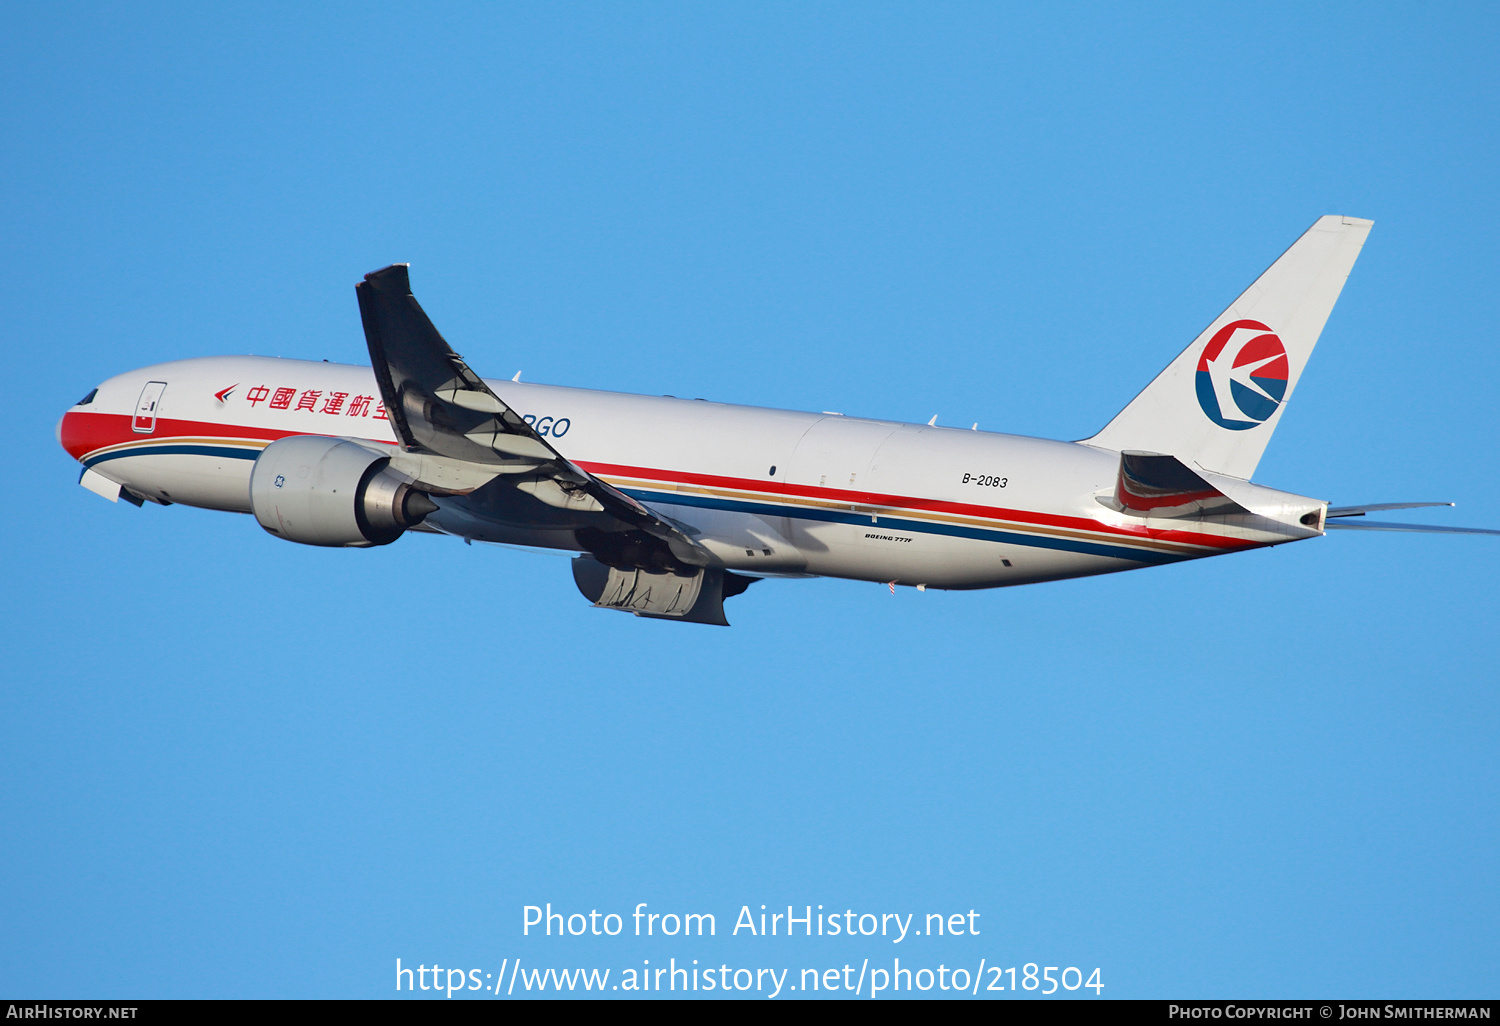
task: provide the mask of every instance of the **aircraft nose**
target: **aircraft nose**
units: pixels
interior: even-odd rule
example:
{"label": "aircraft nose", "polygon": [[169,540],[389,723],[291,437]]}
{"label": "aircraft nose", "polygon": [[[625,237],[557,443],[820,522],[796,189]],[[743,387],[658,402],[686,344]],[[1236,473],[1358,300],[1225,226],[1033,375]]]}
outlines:
{"label": "aircraft nose", "polygon": [[69,436],[73,434],[70,418],[76,418],[76,414],[70,411],[64,413],[57,423],[55,431],[59,445],[70,453],[74,458],[78,458],[69,445]]}
{"label": "aircraft nose", "polygon": [[75,409],[65,412],[56,425],[56,433],[59,445],[75,459],[81,461],[92,446],[88,443],[85,415]]}

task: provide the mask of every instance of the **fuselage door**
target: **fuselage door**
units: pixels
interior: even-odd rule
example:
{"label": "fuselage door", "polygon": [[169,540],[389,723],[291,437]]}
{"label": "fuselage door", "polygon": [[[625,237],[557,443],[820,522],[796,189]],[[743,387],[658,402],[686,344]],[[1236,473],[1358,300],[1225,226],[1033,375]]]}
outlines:
{"label": "fuselage door", "polygon": [[828,416],[812,426],[800,440],[788,467],[786,478],[790,483],[848,492],[867,491],[871,460],[882,443],[896,428],[895,424],[835,416]]}
{"label": "fuselage door", "polygon": [[133,431],[137,433],[153,433],[155,427],[159,403],[167,383],[158,381],[151,381],[146,384],[139,398],[132,425]]}

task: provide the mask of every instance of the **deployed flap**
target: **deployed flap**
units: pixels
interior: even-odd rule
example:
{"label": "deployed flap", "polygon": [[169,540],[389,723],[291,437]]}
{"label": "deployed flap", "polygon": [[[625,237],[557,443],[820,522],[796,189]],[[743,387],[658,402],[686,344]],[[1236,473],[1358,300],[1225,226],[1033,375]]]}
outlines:
{"label": "deployed flap", "polygon": [[1085,442],[1113,450],[1144,449],[1174,455],[1205,469],[1246,480],[1251,477],[1374,222],[1350,217],[1324,216],[1313,225],[1100,432]]}
{"label": "deployed flap", "polygon": [[610,518],[588,532],[613,550],[625,551],[617,536],[621,526],[663,541],[669,553],[656,543],[648,565],[702,566],[712,558],[676,527],[640,503],[570,462],[497,396],[446,343],[411,293],[407,264],[397,264],[369,274],[355,287],[373,367],[390,422],[406,453],[446,460],[492,468],[516,489],[553,508],[579,514],[606,513]]}
{"label": "deployed flap", "polygon": [[1193,470],[1171,455],[1134,451],[1122,452],[1113,505],[1119,511],[1138,516],[1160,518],[1186,517],[1249,512],[1245,508],[1225,495]]}

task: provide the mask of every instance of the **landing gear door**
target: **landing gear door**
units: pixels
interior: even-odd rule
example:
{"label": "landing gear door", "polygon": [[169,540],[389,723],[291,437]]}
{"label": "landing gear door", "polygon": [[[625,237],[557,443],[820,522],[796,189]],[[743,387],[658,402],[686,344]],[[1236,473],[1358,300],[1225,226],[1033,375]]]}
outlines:
{"label": "landing gear door", "polygon": [[159,404],[167,383],[158,381],[151,381],[146,384],[140,396],[133,419],[132,427],[134,432],[148,434],[154,432]]}

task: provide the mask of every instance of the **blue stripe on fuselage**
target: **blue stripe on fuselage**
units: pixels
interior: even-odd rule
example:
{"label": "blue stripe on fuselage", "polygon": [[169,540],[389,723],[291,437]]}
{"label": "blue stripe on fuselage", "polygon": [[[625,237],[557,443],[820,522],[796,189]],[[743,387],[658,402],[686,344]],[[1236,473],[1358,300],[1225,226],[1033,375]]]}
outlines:
{"label": "blue stripe on fuselage", "polygon": [[[1107,544],[938,522],[908,520],[887,514],[879,514],[879,526],[919,533],[940,535],[1067,551],[1150,564],[1163,564],[1194,558],[1190,555],[1167,554]],[[870,527],[870,515],[846,511],[780,505],[772,502],[749,501],[672,492],[668,493],[626,488],[621,490],[643,502],[678,505],[752,514],[782,516],[797,519]]]}
{"label": "blue stripe on fuselage", "polygon": [[113,451],[84,459],[83,465],[90,468],[100,463],[120,458],[155,455],[196,455],[224,457],[254,461],[263,449],[207,445],[177,444],[163,444],[159,445],[145,444],[126,449]]}
{"label": "blue stripe on fuselage", "polygon": [[[1193,555],[1164,553],[1109,544],[950,523],[906,519],[888,514],[879,514],[879,525],[914,533],[955,537],[1071,552],[1149,564],[1164,564],[1190,559]],[[803,520],[868,527],[871,523],[869,514],[823,508],[783,505],[767,501],[747,500],[636,488],[622,488],[624,492],[643,502],[685,506],[758,515],[780,516]],[[254,461],[263,449],[257,448],[192,444],[146,444],[87,457],[83,465],[88,468],[113,459],[153,455],[194,455]]]}

